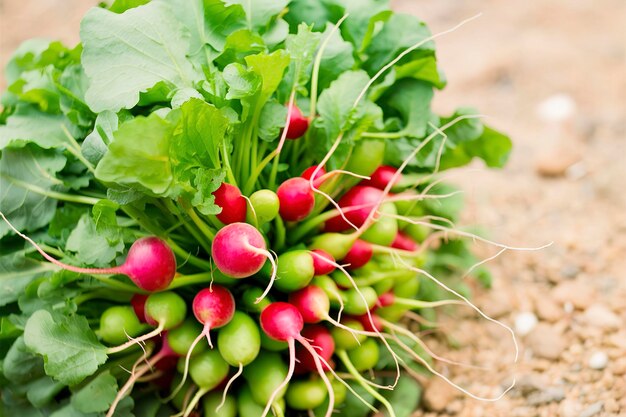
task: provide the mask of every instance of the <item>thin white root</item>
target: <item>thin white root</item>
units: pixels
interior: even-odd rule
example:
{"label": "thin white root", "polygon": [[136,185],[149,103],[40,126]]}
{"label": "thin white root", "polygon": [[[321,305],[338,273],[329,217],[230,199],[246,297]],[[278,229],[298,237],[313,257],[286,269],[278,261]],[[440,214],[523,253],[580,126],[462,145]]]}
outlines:
{"label": "thin white root", "polygon": [[278,387],[274,390],[261,416],[259,417],[266,417],[279,392],[288,384],[292,377],[294,372],[295,366],[295,339],[288,339],[289,359],[289,365],[288,374]]}
{"label": "thin white root", "polygon": [[[335,400],[334,390],[324,370],[320,359],[323,359],[315,350],[305,338],[301,337],[298,340],[309,352],[312,356],[318,373],[324,382],[326,386],[328,393],[329,404],[326,412],[325,417],[330,417],[332,414],[334,408]],[[326,367],[330,368],[329,366]]]}
{"label": "thin white root", "polygon": [[224,405],[225,404],[229,388],[235,381],[243,372],[243,368],[244,368],[242,363],[239,363],[239,368],[237,372],[230,378],[225,387],[222,394],[222,399],[219,405],[218,405],[215,410],[217,414],[219,411]]}
{"label": "thin white root", "polygon": [[121,345],[113,347],[107,349],[107,354],[112,354],[120,352],[134,345],[139,344],[144,341],[150,339],[159,335],[163,332],[165,326],[161,323],[152,331],[148,333],[128,341]]}
{"label": "thin white root", "polygon": [[263,300],[268,294],[271,289],[276,278],[277,272],[277,263],[274,259],[272,253],[266,250],[258,248],[252,247],[250,244],[250,249],[257,253],[262,254],[267,257],[270,262],[272,266],[272,272],[269,283],[264,291],[261,296],[260,296],[255,300],[255,304],[257,304]]}

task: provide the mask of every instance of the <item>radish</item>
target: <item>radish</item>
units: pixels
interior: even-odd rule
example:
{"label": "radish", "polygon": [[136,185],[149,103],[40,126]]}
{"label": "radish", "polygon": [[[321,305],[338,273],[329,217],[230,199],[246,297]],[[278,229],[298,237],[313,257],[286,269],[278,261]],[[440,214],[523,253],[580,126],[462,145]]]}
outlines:
{"label": "radish", "polygon": [[185,300],[177,294],[171,291],[152,293],[146,300],[144,308],[144,313],[147,323],[152,326],[157,326],[154,330],[139,337],[130,340],[118,346],[109,348],[106,353],[112,354],[120,352],[134,345],[149,339],[158,335],[165,330],[171,329],[181,324],[185,318],[187,310]]}
{"label": "radish", "polygon": [[145,364],[138,366],[141,363],[146,360],[147,353],[138,360],[132,369],[130,377],[118,392],[116,396],[112,402],[106,415],[106,417],[112,417],[115,413],[116,408],[119,403],[132,388],[137,380],[150,371],[162,361],[171,358],[179,358],[178,354],[172,350],[167,341],[166,337],[161,337],[161,346],[158,353],[151,357]]}
{"label": "radish", "polygon": [[294,177],[283,182],[277,189],[277,193],[280,203],[279,213],[282,219],[286,221],[300,221],[307,217],[313,210],[315,203],[315,198],[314,193],[310,185],[309,181],[301,177]]}
{"label": "radish", "polygon": [[[363,225],[372,211],[376,208],[378,204],[384,196],[384,192],[375,187],[359,185],[352,188],[339,199],[338,204],[340,208],[344,210],[344,215],[348,221],[358,227]],[[351,226],[342,216],[338,215],[326,221],[324,228],[325,232],[339,232],[348,230]]]}
{"label": "radish", "polygon": [[287,108],[290,113],[290,117],[288,127],[286,134],[286,138],[293,140],[297,139],[301,137],[305,134],[307,130],[309,125],[309,121],[302,113],[298,106],[294,103]]}
{"label": "radish", "polygon": [[198,322],[203,325],[203,329],[191,344],[185,356],[185,362],[182,380],[167,399],[173,398],[183,386],[188,374],[191,356],[196,346],[204,336],[206,337],[210,346],[213,347],[210,335],[210,330],[219,328],[230,322],[234,315],[235,311],[235,301],[230,291],[224,287],[218,285],[214,285],[198,292],[194,298],[192,304],[192,310]]}
{"label": "radish", "polygon": [[266,248],[266,243],[260,232],[255,228],[248,224],[239,222],[230,224],[224,227],[217,232],[213,241],[211,249],[211,255],[218,269],[223,273],[232,278],[243,278],[248,277],[258,272],[264,265],[266,258],[271,259],[271,255]]}
{"label": "radish", "polygon": [[[318,324],[306,325],[301,333],[301,336],[308,340],[320,357],[324,359],[323,367],[325,371],[331,368],[330,362],[335,350],[335,344],[330,332],[326,327]],[[299,363],[298,367],[301,371],[308,372],[315,371],[316,367],[314,358],[307,349],[299,347],[296,350],[296,359]]]}
{"label": "radish", "polygon": [[315,274],[314,263],[314,257],[309,250],[292,250],[282,254],[277,258],[276,288],[284,292],[291,292],[303,288],[309,284]]}
{"label": "radish", "polygon": [[[385,165],[381,165],[372,173],[369,180],[362,181],[360,185],[374,187],[383,191],[387,186],[394,178],[393,178],[396,173],[397,169],[393,167]],[[395,179],[392,184],[392,188],[398,184],[401,179],[401,175],[397,175]]]}
{"label": "radish", "polygon": [[326,412],[325,417],[330,417],[334,407],[334,394],[332,386],[325,373],[322,363],[323,358],[319,355],[311,345],[301,334],[304,324],[303,318],[296,307],[288,303],[282,302],[276,302],[271,304],[263,310],[260,316],[261,327],[268,336],[276,340],[288,342],[289,348],[289,368],[287,376],[281,384],[273,393],[265,408],[261,417],[265,417],[279,392],[286,386],[293,376],[295,364],[295,342],[296,340],[309,351],[313,358],[317,371],[327,387],[329,398],[329,404]]}
{"label": "radish", "polygon": [[[315,173],[315,177],[313,178],[314,182],[326,174],[326,170],[322,167],[318,170],[318,165],[312,165],[312,166],[308,168],[304,171],[302,172],[301,177],[309,181]],[[317,169],[317,174],[316,172]]]}
{"label": "radish", "polygon": [[140,322],[146,323],[145,313],[144,311],[145,305],[148,295],[144,294],[134,294],[130,301],[132,307],[136,315]]}
{"label": "radish", "polygon": [[170,285],[176,273],[176,259],[172,250],[164,240],[155,236],[143,237],[135,241],[129,249],[125,262],[121,265],[110,268],[83,268],[70,265],[61,262],[49,255],[30,238],[16,229],[0,211],[0,216],[15,233],[27,241],[47,260],[65,270],[85,274],[121,274],[126,275],[140,288],[148,292],[162,291]]}
{"label": "radish", "polygon": [[221,356],[217,350],[207,350],[194,357],[189,368],[189,372],[193,381],[199,388],[197,392],[191,400],[182,414],[183,417],[189,416],[200,400],[206,393],[219,386],[227,378],[230,368],[227,362]]}
{"label": "radish", "polygon": [[220,186],[213,194],[215,198],[215,204],[223,210],[215,216],[224,224],[229,224],[239,222],[246,222],[247,202],[238,187],[224,182]]}
{"label": "radish", "polygon": [[101,338],[105,343],[117,345],[126,342],[129,338],[137,336],[145,330],[146,325],[141,323],[131,306],[123,306],[120,305],[107,308],[102,314],[100,318],[100,329],[99,334]]}
{"label": "radish", "polygon": [[335,260],[332,255],[325,251],[321,249],[315,249],[311,251],[313,259],[313,263],[315,274],[316,276],[321,275],[326,275],[332,273],[335,269]]}
{"label": "radish", "polygon": [[401,231],[398,231],[396,236],[391,245],[392,248],[394,248],[412,252],[417,251],[418,247],[417,243],[412,240],[409,236]]}
{"label": "radish", "polygon": [[357,239],[352,246],[344,258],[343,257],[342,263],[349,264],[347,268],[352,269],[357,269],[363,266],[369,262],[373,255],[373,249],[371,244],[361,239]]}

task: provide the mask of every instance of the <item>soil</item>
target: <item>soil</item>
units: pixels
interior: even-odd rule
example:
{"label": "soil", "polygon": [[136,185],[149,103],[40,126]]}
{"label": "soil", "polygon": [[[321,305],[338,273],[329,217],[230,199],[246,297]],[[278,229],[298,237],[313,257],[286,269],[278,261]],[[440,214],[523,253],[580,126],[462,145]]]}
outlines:
{"label": "soil", "polygon": [[[511,134],[515,145],[509,164],[502,170],[487,170],[479,164],[451,174],[450,179],[465,190],[467,205],[463,225],[476,225],[489,232],[489,238],[507,245],[534,248],[552,242],[551,246],[537,251],[507,251],[488,263],[494,274],[494,288],[488,292],[475,287],[475,302],[487,313],[515,329],[520,345],[520,360],[513,364],[513,345],[507,332],[469,309],[459,310],[454,318],[444,319],[441,332],[449,337],[427,337],[428,344],[441,356],[465,363],[486,366],[487,370],[439,364],[438,369],[455,382],[478,396],[498,397],[515,377],[517,385],[497,402],[476,401],[435,378],[424,392],[424,408],[414,416],[554,417],[626,416],[626,201],[626,36],[626,3],[622,0],[549,0],[538,2],[508,2],[492,0],[395,0],[394,8],[415,14],[427,22],[435,34],[479,13],[483,15],[437,41],[440,61],[450,83],[436,98],[435,109],[449,114],[456,105],[472,104],[488,117],[487,122]],[[96,2],[88,0],[0,0],[0,59],[3,66],[20,41],[37,36],[57,38],[69,43],[76,42],[80,17]],[[497,247],[476,243],[476,249],[485,259],[499,252]],[[461,348],[452,348],[448,340],[454,340]]]}

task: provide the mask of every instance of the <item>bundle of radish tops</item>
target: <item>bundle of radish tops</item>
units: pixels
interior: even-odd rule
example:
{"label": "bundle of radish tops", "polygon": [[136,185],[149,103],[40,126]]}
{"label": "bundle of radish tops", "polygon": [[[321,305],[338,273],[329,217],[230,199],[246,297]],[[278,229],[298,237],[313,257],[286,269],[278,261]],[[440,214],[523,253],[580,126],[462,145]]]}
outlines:
{"label": "bundle of radish tops", "polygon": [[[446,305],[460,302],[445,287],[467,296],[469,290],[459,278],[476,261],[455,225],[461,207],[458,192],[442,182],[442,171],[468,164],[475,156],[493,168],[503,165],[512,145],[507,137],[483,124],[472,108],[463,108],[448,116],[435,115],[429,107],[435,90],[443,88],[446,81],[436,62],[432,33],[417,17],[390,12],[386,0],[254,0],[118,0],[90,10],[82,20],[78,47],[37,39],[22,43],[8,63],[0,117],[0,358],[1,415],[36,417],[125,416],[326,416],[363,417],[379,410],[390,416],[407,416],[418,404],[421,379],[438,368],[427,345],[416,333],[436,326],[437,312],[455,313]],[[489,273],[473,267],[471,276],[489,286]]]}

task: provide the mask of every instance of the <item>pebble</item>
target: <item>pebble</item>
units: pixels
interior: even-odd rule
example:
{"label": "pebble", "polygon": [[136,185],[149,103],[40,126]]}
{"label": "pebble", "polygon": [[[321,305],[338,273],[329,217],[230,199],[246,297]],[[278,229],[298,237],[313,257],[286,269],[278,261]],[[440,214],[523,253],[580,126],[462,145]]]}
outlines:
{"label": "pebble", "polygon": [[561,177],[565,175],[570,167],[579,161],[580,156],[569,150],[566,150],[562,148],[555,148],[547,151],[536,160],[535,167],[536,172],[541,176],[546,177]]}
{"label": "pebble", "polygon": [[568,119],[574,116],[577,107],[575,101],[570,95],[563,93],[557,93],[547,98],[537,105],[536,111],[539,117],[548,122],[560,122]]}
{"label": "pebble", "polygon": [[566,399],[560,403],[559,410],[559,417],[578,417],[583,408],[581,404],[577,401],[572,399]]}
{"label": "pebble", "polygon": [[564,304],[568,302],[572,304],[576,308],[581,309],[585,309],[595,302],[596,296],[594,289],[579,280],[575,281],[565,281],[556,286],[552,291],[552,298],[557,301]]}
{"label": "pebble", "polygon": [[538,316],[542,321],[555,322],[560,320],[563,316],[565,312],[563,308],[562,308],[551,300],[547,298],[537,301],[535,308],[535,310]]}
{"label": "pebble", "polygon": [[538,322],[537,316],[531,312],[522,312],[517,314],[515,318],[515,328],[517,335],[524,336],[528,334],[534,329]]}
{"label": "pebble", "polygon": [[578,417],[592,417],[596,415],[601,412],[604,406],[604,402],[600,401],[593,404],[586,408],[580,413]]}
{"label": "pebble", "polygon": [[619,331],[619,332],[612,334],[609,338],[609,343],[618,348],[626,351],[626,331]]}
{"label": "pebble", "polygon": [[538,405],[545,404],[553,402],[559,402],[565,398],[565,390],[561,387],[549,387],[540,391],[533,393],[527,397],[527,403],[531,405]]}
{"label": "pebble", "polygon": [[587,325],[600,328],[606,330],[615,330],[621,327],[622,322],[618,316],[606,307],[600,304],[593,304],[585,310],[582,318]]}
{"label": "pebble", "polygon": [[565,340],[563,339],[562,334],[549,325],[540,322],[527,338],[528,345],[535,355],[541,358],[552,360],[558,360],[566,346]]}
{"label": "pebble", "polygon": [[608,362],[608,357],[606,353],[601,351],[596,351],[589,357],[588,364],[590,368],[597,370],[602,370],[607,366]]}
{"label": "pebble", "polygon": [[423,404],[428,410],[440,412],[442,411],[457,397],[458,393],[455,388],[451,387],[447,382],[439,378],[433,378],[425,388],[423,396]]}

